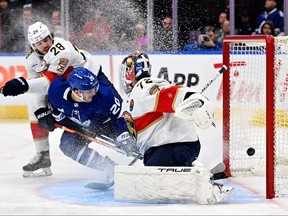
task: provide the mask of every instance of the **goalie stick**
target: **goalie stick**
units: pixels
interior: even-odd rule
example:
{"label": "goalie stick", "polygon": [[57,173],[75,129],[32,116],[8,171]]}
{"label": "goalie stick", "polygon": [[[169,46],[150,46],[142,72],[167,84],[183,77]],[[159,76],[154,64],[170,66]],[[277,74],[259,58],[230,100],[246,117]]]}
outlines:
{"label": "goalie stick", "polygon": [[[215,81],[221,74],[227,70],[227,66],[225,65],[224,64],[218,72],[213,79],[212,79],[202,88],[201,93],[201,94]],[[212,121],[212,126],[216,128],[216,124],[213,122]]]}
{"label": "goalie stick", "polygon": [[[220,162],[209,171],[213,174],[213,175],[211,179],[214,180],[220,179],[227,178],[227,176],[224,172],[225,168],[226,168],[224,163],[222,162]],[[112,182],[105,183],[101,183],[91,182],[83,186],[86,188],[87,188],[99,191],[105,191],[112,187],[114,185],[114,181],[110,181]],[[135,159],[130,162],[128,166],[132,166],[138,159],[136,156]]]}
{"label": "goalie stick", "polygon": [[202,89],[200,93],[202,94],[218,77],[224,72],[227,70],[227,66],[225,65],[224,64],[215,76],[214,78],[207,82],[207,83]]}

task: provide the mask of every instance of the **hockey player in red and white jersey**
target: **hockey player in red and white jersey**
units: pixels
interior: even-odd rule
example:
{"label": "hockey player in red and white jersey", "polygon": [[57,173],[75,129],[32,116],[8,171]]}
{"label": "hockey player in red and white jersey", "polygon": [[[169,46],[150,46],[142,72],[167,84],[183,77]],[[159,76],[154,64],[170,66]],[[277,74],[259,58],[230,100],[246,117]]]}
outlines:
{"label": "hockey player in red and white jersey", "polygon": [[[1,89],[1,93],[5,96],[16,96],[25,93],[32,93],[33,97],[28,107],[31,129],[36,149],[36,154],[28,164],[23,167],[23,177],[38,176],[47,176],[52,175],[51,168],[51,163],[49,151],[49,141],[48,139],[49,131],[40,127],[37,120],[36,116],[44,115],[48,115],[52,112],[47,103],[47,95],[50,84],[56,77],[60,76],[67,78],[70,72],[76,67],[81,66],[86,68],[96,74],[98,79],[107,84],[115,94],[118,94],[114,87],[102,71],[101,65],[92,60],[91,55],[87,52],[83,50],[80,50],[70,42],[62,38],[54,37],[46,25],[40,22],[37,22],[28,27],[28,39],[32,48],[30,53],[26,57],[26,68],[28,75],[28,80],[22,77],[15,78],[7,82]],[[53,127],[48,130],[53,131]]]}
{"label": "hockey player in red and white jersey", "polygon": [[[124,113],[126,117],[132,115],[137,134],[137,144],[140,148],[140,152],[144,155],[144,165],[149,166],[191,166],[192,162],[199,156],[201,146],[195,127],[197,125],[202,128],[206,128],[210,127],[213,121],[214,110],[213,105],[207,98],[188,87],[180,86],[172,84],[165,80],[151,77],[151,66],[147,55],[139,52],[135,52],[123,60],[120,68],[124,82],[125,91],[128,95],[128,99],[122,100],[126,108]],[[185,119],[175,117],[174,113],[177,106],[187,98],[202,102],[200,108],[191,109],[192,116],[187,115]],[[186,120],[190,117],[190,121]]]}
{"label": "hockey player in red and white jersey", "polygon": [[[172,84],[165,80],[151,77],[151,65],[147,54],[137,51],[124,58],[119,68],[123,82],[122,83],[127,94],[127,98],[123,98],[123,111],[124,117],[135,129],[135,135],[137,138],[137,145],[140,149],[140,153],[144,156],[143,162],[145,166],[185,166],[192,167],[192,162],[196,160],[200,152],[201,146],[196,130],[196,126],[205,129],[212,126],[214,115],[214,108],[212,103],[203,95],[188,87]],[[199,198],[199,202],[205,204],[214,203],[224,199],[231,191],[231,188],[226,189],[220,185],[215,184],[209,179],[213,176],[208,169],[202,167],[198,169],[198,173],[204,180],[199,182],[198,186],[203,188],[203,192]]]}

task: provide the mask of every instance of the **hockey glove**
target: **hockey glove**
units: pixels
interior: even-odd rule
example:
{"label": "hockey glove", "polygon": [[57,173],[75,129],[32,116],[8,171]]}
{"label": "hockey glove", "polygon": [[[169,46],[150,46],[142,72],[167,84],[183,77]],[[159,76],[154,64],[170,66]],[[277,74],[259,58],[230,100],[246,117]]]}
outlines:
{"label": "hockey glove", "polygon": [[38,120],[38,122],[40,126],[41,127],[48,130],[52,132],[56,128],[54,124],[55,122],[55,121],[52,115],[52,109],[48,108],[49,107],[43,108],[44,107],[40,108],[34,112],[35,115]]}
{"label": "hockey glove", "polygon": [[2,92],[4,96],[16,96],[22,94],[23,94],[28,91],[29,87],[29,86],[25,78],[23,77],[18,77],[8,81],[2,88]]}
{"label": "hockey glove", "polygon": [[174,116],[180,118],[188,120],[195,123],[198,127],[202,129],[206,129],[210,127],[212,125],[214,118],[214,106],[206,97],[201,94],[197,93],[195,93],[191,95],[177,106],[175,110]]}
{"label": "hockey glove", "polygon": [[116,143],[118,147],[126,152],[127,156],[130,156],[132,152],[138,152],[139,150],[137,146],[136,145],[136,141],[134,137],[128,132],[123,132],[123,133],[119,135],[116,139]]}

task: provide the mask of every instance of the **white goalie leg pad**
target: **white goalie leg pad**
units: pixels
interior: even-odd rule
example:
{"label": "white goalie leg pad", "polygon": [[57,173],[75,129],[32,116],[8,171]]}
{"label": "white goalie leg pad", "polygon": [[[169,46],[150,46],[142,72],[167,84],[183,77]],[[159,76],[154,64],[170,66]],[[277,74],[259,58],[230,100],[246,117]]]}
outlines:
{"label": "white goalie leg pad", "polygon": [[175,111],[174,116],[180,118],[188,120],[194,123],[200,128],[205,129],[209,128],[212,124],[214,119],[214,105],[205,97],[201,94],[197,93],[195,93],[178,105],[175,109]]}
{"label": "white goalie leg pad", "polygon": [[222,202],[232,191],[234,189],[231,187],[225,187],[222,185],[216,183],[211,180],[212,174],[207,168],[203,167],[197,167],[196,174],[196,184],[197,192],[196,190],[197,202],[200,204],[214,204]]}
{"label": "white goalie leg pad", "polygon": [[127,201],[160,202],[196,202],[196,173],[195,175],[196,167],[158,167],[150,166],[146,167],[142,166],[116,166],[115,171],[114,198],[117,200]]}

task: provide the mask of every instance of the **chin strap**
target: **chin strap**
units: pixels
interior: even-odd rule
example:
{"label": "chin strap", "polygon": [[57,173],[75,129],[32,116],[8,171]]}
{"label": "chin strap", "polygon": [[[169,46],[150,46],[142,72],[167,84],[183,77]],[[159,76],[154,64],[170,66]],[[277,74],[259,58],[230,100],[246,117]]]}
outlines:
{"label": "chin strap", "polygon": [[81,90],[80,92],[79,90],[81,97],[77,95],[73,90],[72,93],[77,99],[78,99],[82,102],[86,102],[87,104],[87,102],[84,98],[82,92],[81,94]]}

